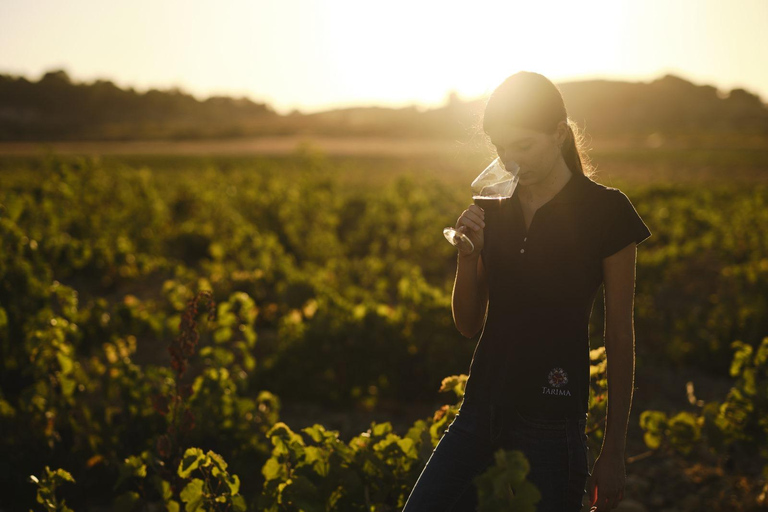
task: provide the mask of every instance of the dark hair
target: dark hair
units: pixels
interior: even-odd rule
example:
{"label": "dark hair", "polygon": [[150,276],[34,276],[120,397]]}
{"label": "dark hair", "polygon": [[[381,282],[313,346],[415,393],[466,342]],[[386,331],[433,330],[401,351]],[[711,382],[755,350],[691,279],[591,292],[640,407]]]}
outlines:
{"label": "dark hair", "polygon": [[585,175],[592,169],[584,147],[584,139],[576,123],[568,117],[562,95],[557,86],[541,74],[525,71],[521,71],[510,76],[493,91],[486,104],[483,119],[483,130],[487,135],[497,129],[512,126],[534,130],[544,133],[553,133],[561,120],[568,124],[568,133],[561,149],[564,160],[571,172]]}

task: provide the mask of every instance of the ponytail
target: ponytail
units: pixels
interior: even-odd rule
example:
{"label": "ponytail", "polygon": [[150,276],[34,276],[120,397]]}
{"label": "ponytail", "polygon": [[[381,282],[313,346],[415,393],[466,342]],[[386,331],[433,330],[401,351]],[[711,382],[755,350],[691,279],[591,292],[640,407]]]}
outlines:
{"label": "ponytail", "polygon": [[573,174],[589,175],[585,171],[591,171],[591,164],[584,148],[584,138],[575,122],[569,118],[566,120],[568,128],[566,138],[561,147],[561,152],[565,162]]}

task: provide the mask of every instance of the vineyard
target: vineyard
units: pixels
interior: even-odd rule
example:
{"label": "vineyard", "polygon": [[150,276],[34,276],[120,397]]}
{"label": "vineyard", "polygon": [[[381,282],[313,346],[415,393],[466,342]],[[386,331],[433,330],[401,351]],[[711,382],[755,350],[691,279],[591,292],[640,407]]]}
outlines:
{"label": "vineyard", "polygon": [[[400,511],[432,450],[460,407],[467,372],[477,339],[464,339],[453,326],[450,301],[457,255],[441,234],[470,202],[468,183],[479,170],[433,159],[368,157],[332,158],[306,147],[291,155],[217,158],[163,157],[146,158],[1,157],[0,169],[0,510],[138,510]],[[645,179],[643,168],[668,176],[678,166],[690,177],[702,162],[606,156],[607,164],[636,169],[606,185],[622,188],[654,234],[638,248],[635,312],[637,370],[653,382],[654,371],[697,376],[722,393],[696,396],[698,382],[668,391],[677,401],[663,400],[639,386],[635,392],[627,448],[627,502],[636,502],[636,510],[755,511],[768,505],[768,160],[762,151],[709,160],[706,181]],[[482,510],[533,511],[538,491],[524,487],[526,463],[517,452],[498,452],[496,465],[477,480]],[[600,453],[607,401],[602,299],[599,293],[590,324],[592,357],[589,424],[591,462]],[[334,414],[367,419],[338,431],[323,421]],[[755,179],[727,179],[753,165]],[[506,483],[529,491],[509,495]],[[318,413],[301,416],[303,404]]]}

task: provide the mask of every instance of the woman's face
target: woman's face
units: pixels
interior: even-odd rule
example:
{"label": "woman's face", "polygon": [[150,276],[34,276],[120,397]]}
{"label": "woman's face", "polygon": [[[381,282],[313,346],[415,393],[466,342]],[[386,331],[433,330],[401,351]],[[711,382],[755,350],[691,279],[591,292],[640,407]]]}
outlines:
{"label": "woman's face", "polygon": [[555,167],[556,163],[562,158],[560,144],[563,139],[561,130],[565,123],[561,122],[553,133],[548,134],[533,130],[523,128],[509,127],[490,134],[492,144],[495,146],[497,153],[504,163],[507,169],[513,168],[512,162],[516,162],[520,166],[519,177],[521,185],[525,186],[543,181]]}

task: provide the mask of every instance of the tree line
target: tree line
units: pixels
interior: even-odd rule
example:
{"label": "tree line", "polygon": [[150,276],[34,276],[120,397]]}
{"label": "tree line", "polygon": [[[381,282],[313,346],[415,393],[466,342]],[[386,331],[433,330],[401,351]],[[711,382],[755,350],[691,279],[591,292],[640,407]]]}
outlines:
{"label": "tree line", "polygon": [[[214,96],[201,100],[177,88],[139,92],[132,88],[122,89],[109,80],[96,80],[91,83],[73,81],[64,69],[46,72],[36,83],[24,77],[0,74],[0,141],[132,140],[191,139],[292,135],[419,137],[468,141],[481,140],[481,117],[485,99],[462,100],[454,93],[449,94],[443,105],[433,109],[368,107],[344,108],[309,114],[294,111],[282,116],[267,104],[240,97]],[[697,85],[674,75],[667,75],[648,83],[594,80],[558,84],[563,94],[570,116],[595,138],[639,135],[643,137],[653,134],[656,140],[704,134],[721,138],[750,136],[768,137],[768,107],[759,96],[741,88],[724,93],[709,85]]]}

